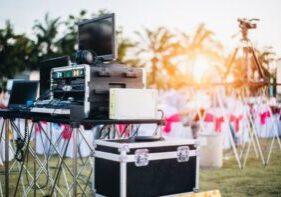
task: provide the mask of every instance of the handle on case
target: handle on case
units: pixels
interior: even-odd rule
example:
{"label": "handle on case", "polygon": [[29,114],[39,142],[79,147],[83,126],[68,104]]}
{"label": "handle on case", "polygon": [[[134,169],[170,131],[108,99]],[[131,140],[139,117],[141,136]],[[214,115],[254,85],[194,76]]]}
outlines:
{"label": "handle on case", "polygon": [[[134,136],[133,139],[135,141],[159,141],[164,140],[162,133],[162,127],[161,129],[162,123],[160,126],[158,125],[154,132],[152,136]],[[161,110],[156,110],[161,112],[161,119],[163,122],[164,118],[164,112]]]}
{"label": "handle on case", "polygon": [[109,91],[105,89],[96,89],[94,90],[95,94],[109,94]]}
{"label": "handle on case", "polygon": [[159,141],[164,140],[164,138],[160,136],[155,136],[155,135],[153,136],[135,136],[133,139],[134,141],[139,142],[146,142]]}
{"label": "handle on case", "polygon": [[98,74],[98,77],[110,77],[111,75],[111,73],[105,70],[101,70],[103,71],[100,71],[96,74]]}
{"label": "handle on case", "polygon": [[128,71],[124,73],[125,77],[128,78],[137,78],[137,74],[135,72],[131,71]]}

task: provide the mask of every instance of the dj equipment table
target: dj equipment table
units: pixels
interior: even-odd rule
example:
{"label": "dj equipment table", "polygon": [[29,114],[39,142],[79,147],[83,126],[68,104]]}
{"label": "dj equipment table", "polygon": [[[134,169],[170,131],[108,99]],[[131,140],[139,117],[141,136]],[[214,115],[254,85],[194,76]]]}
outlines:
{"label": "dj equipment table", "polygon": [[[143,124],[156,124],[159,130],[164,123],[163,120],[156,119],[152,120],[97,120],[85,119],[80,121],[72,120],[55,116],[52,117],[45,114],[33,113],[28,111],[10,110],[0,110],[0,115],[3,119],[3,123],[1,127],[0,140],[4,141],[5,153],[5,162],[4,172],[1,173],[4,177],[5,188],[3,192],[1,183],[0,192],[0,196],[29,196],[32,192],[34,197],[38,194],[41,196],[87,196],[92,194],[86,194],[92,175],[92,170],[86,177],[83,173],[88,164],[93,165],[92,161],[93,145],[88,143],[80,126],[85,126],[95,127],[98,134],[98,138],[122,138],[124,133],[127,131],[129,125],[132,125],[131,135],[136,135],[138,131],[136,125]],[[70,140],[66,141],[60,152],[57,141],[53,142],[51,135],[52,131],[48,132],[42,125],[42,121],[52,123],[62,123],[70,125],[71,130],[73,156],[70,160],[66,158],[66,153]],[[44,147],[47,151],[42,155],[37,154],[36,146],[37,140],[36,134],[49,141],[48,147]],[[79,137],[85,141],[91,153],[87,159],[78,156]],[[22,134],[21,129],[16,123],[16,119],[24,119],[24,134]],[[126,126],[119,136],[116,127],[119,123]],[[33,164],[32,167],[28,166],[29,160],[29,155],[32,155]],[[52,156],[58,160],[56,166],[52,166]],[[46,178],[46,183],[42,186],[39,179]],[[15,160],[11,161],[11,151],[15,156]],[[11,138],[11,132],[18,137],[17,139]],[[39,128],[41,131],[38,135],[35,128]],[[16,182],[10,178],[16,176]],[[69,181],[70,176],[73,181],[70,185]],[[64,184],[61,184],[61,178],[65,180]],[[81,165],[78,170],[79,158]],[[22,193],[17,192],[22,187]],[[23,140],[18,141],[18,138]],[[24,171],[26,176],[23,176]],[[12,169],[17,168],[16,171]],[[53,177],[51,172],[53,170]],[[23,182],[26,180],[27,184]]]}

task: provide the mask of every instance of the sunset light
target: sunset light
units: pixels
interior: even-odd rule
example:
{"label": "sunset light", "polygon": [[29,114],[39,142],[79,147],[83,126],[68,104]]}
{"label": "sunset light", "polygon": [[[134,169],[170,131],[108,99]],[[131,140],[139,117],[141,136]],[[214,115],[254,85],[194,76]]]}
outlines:
{"label": "sunset light", "polygon": [[212,69],[210,64],[207,59],[208,58],[202,57],[204,56],[199,56],[196,60],[194,64],[193,75],[195,79],[196,82],[202,82],[203,78],[203,77],[207,75],[208,70]]}
{"label": "sunset light", "polygon": [[281,0],[134,0],[0,0],[0,128],[0,197],[21,196],[62,196],[149,197],[165,196],[182,197],[257,197],[281,197],[281,14]]}

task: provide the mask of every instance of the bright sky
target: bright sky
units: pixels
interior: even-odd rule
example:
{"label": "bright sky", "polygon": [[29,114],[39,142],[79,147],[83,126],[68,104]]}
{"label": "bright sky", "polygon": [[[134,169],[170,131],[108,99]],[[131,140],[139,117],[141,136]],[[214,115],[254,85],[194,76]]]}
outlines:
{"label": "bright sky", "polygon": [[64,18],[71,14],[78,14],[80,10],[85,9],[91,13],[102,9],[106,9],[116,13],[117,18],[116,21],[118,26],[123,26],[125,35],[132,36],[135,30],[141,30],[142,26],[153,28],[160,26],[175,28],[189,32],[193,32],[198,24],[203,22],[206,23],[207,27],[216,33],[216,37],[228,47],[234,47],[235,41],[230,37],[238,31],[236,19],[239,17],[254,17],[262,19],[258,24],[258,28],[250,35],[254,43],[261,47],[270,45],[274,47],[277,53],[281,56],[281,1],[277,0],[183,0],[71,0],[0,0],[0,27],[3,27],[6,19],[10,19],[14,25],[17,32],[23,32],[31,34],[33,24],[35,19],[43,19],[44,13],[49,12],[51,16],[55,17],[59,16]]}

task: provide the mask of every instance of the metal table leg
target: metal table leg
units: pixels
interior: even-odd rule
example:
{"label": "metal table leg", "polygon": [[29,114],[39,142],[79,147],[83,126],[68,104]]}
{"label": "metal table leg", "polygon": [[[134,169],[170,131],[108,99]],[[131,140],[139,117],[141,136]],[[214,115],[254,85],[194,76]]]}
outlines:
{"label": "metal table leg", "polygon": [[5,129],[5,196],[8,197],[9,197],[9,128],[8,130],[9,123],[8,119],[4,119]]}
{"label": "metal table leg", "polygon": [[73,147],[73,197],[77,196],[77,158],[78,146],[78,142],[77,137],[79,130],[79,126],[81,126],[77,123],[73,123],[72,128]]}
{"label": "metal table leg", "polygon": [[33,125],[30,132],[32,133],[30,134],[31,136],[33,131],[34,133],[34,151],[33,160],[34,170],[33,168],[34,172],[34,181],[33,185],[34,183],[33,187],[34,197],[36,197],[36,189],[37,185],[36,184],[37,179],[37,175],[36,171],[37,173],[36,166],[36,153],[37,155],[36,148],[36,136],[35,129],[33,129]]}

